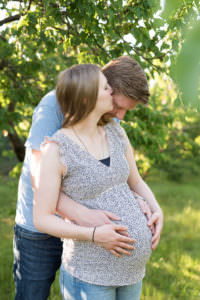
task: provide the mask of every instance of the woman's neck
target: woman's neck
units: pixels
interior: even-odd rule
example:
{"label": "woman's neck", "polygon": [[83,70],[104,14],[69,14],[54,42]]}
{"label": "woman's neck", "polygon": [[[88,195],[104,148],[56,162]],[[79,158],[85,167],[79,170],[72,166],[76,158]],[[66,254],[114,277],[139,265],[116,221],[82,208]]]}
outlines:
{"label": "woman's neck", "polygon": [[80,134],[90,136],[92,138],[96,136],[98,134],[99,130],[98,121],[100,120],[97,117],[91,114],[87,117],[87,118],[78,123],[72,126],[80,133]]}

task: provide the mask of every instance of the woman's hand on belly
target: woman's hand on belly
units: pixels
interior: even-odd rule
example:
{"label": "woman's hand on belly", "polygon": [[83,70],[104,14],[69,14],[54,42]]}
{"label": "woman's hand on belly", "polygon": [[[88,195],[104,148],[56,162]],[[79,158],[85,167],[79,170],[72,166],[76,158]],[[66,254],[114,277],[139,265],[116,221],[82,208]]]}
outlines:
{"label": "woman's hand on belly", "polygon": [[[128,255],[132,255],[131,254],[128,250],[134,250],[134,246],[132,244],[136,241],[128,236],[127,227],[122,225],[112,224],[107,224],[97,227],[96,229],[94,237],[94,242],[108,250],[114,255],[119,258],[122,254]],[[123,235],[119,233],[123,231]]]}

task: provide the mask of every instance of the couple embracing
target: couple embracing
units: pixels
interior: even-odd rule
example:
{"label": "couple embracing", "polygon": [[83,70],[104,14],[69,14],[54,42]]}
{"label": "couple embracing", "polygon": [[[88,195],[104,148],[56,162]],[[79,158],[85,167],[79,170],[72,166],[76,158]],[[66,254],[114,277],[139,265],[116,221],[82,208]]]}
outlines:
{"label": "couple embracing", "polygon": [[60,288],[64,300],[139,300],[145,271],[145,265],[151,254],[151,250],[156,248],[159,242],[163,220],[162,211],[151,190],[138,173],[133,151],[127,136],[119,123],[123,118],[127,110],[134,109],[138,103],[148,104],[149,95],[148,84],[144,73],[139,64],[130,57],[124,56],[110,62],[101,70],[98,66],[90,64],[76,65],[61,72],[58,78],[56,89],[45,96],[34,111],[32,126],[26,144],[26,155],[19,184],[14,243],[14,275],[16,287],[15,300],[44,300],[48,298],[51,285],[55,278],[56,271],[60,268]]}

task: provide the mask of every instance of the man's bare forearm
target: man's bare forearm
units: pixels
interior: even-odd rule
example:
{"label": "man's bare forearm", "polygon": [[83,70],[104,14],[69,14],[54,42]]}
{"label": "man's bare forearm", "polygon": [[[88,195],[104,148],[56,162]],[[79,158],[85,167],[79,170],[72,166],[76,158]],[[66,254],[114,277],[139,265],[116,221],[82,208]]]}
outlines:
{"label": "man's bare forearm", "polygon": [[75,223],[79,224],[78,220],[80,215],[86,213],[88,210],[88,208],[80,204],[76,201],[71,199],[70,197],[62,192],[60,192],[59,198],[57,206],[57,211],[62,217],[66,218],[71,221]]}
{"label": "man's bare forearm", "polygon": [[68,219],[77,224],[81,226],[93,227],[94,226],[100,226],[106,224],[111,224],[113,219],[119,221],[120,219],[119,217],[112,213],[107,211],[94,209],[89,209],[83,205],[80,204],[65,194],[61,192],[60,191],[59,200],[57,206],[57,212],[63,217]]}

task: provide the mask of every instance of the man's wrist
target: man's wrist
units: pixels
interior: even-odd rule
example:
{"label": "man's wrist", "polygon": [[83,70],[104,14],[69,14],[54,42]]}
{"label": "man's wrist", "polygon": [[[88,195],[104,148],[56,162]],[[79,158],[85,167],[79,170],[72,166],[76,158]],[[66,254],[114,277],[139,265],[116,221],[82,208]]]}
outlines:
{"label": "man's wrist", "polygon": [[163,215],[162,209],[159,207],[161,206],[157,206],[152,208],[152,213],[158,213]]}

